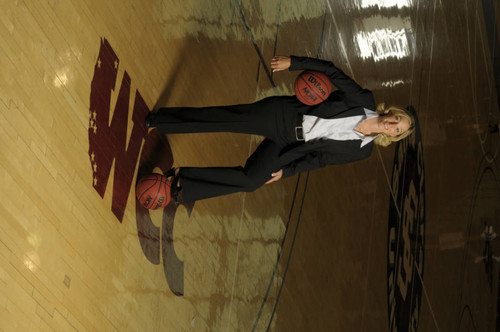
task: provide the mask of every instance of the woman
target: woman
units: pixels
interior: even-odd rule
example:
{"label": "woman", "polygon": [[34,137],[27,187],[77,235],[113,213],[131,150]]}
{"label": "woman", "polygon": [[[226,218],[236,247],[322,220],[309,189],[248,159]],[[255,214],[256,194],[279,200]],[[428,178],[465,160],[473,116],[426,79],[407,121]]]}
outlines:
{"label": "woman", "polygon": [[181,189],[184,202],[192,201],[244,191],[253,191],[264,184],[268,184],[304,171],[312,170],[331,164],[343,164],[367,158],[371,155],[373,144],[384,146],[408,136],[413,131],[414,121],[411,115],[404,110],[379,104],[376,108],[371,91],[362,88],[331,62],[313,58],[290,56],[275,56],[270,63],[274,72],[284,70],[313,70],[325,73],[337,88],[325,101],[318,105],[310,106],[303,104],[294,96],[283,96],[266,98],[252,104],[198,108],[161,108],[155,113],[150,113],[146,119],[146,127],[156,127],[162,134],[175,133],[224,132],[247,133],[267,137],[248,159],[244,167],[210,167],[206,168],[184,167],[173,169],[166,176],[174,176],[171,195],[178,205]]}

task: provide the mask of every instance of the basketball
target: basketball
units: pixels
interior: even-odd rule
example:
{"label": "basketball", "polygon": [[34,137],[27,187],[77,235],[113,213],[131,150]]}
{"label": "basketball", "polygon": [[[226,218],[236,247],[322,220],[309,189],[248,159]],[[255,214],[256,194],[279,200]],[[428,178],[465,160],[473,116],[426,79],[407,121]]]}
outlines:
{"label": "basketball", "polygon": [[304,71],[300,74],[299,74],[295,81],[294,87],[295,93],[298,99],[303,103],[307,105],[316,105],[322,102],[327,99],[330,94],[332,89],[330,79],[323,73],[315,71]]}
{"label": "basketball", "polygon": [[136,198],[144,208],[149,209],[157,209],[164,208],[170,201],[170,188],[171,184],[167,177],[163,175],[159,174],[149,174],[142,177],[139,181],[136,187]]}

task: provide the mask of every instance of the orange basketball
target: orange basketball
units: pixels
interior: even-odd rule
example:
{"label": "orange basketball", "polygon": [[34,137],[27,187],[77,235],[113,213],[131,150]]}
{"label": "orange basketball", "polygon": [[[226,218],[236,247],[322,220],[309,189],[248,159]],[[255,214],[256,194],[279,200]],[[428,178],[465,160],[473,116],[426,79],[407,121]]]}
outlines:
{"label": "orange basketball", "polygon": [[330,79],[323,73],[315,71],[304,71],[296,78],[294,87],[297,98],[303,103],[307,105],[316,105],[322,102],[327,99],[330,94],[332,89]]}
{"label": "orange basketball", "polygon": [[159,174],[149,174],[142,177],[139,181],[136,187],[136,196],[141,205],[147,209],[158,209],[163,208],[169,203],[171,198],[170,191],[171,184],[167,177],[163,175]]}

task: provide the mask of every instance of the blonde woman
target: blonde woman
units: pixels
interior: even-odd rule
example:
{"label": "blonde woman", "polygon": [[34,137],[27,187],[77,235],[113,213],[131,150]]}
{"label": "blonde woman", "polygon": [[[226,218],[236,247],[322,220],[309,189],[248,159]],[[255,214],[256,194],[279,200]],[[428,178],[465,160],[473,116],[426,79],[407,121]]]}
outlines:
{"label": "blonde woman", "polygon": [[368,158],[372,152],[373,145],[386,146],[411,134],[414,126],[414,121],[411,115],[404,110],[379,104],[376,108],[372,92],[361,87],[331,62],[313,58],[290,56],[275,56],[270,63],[274,72],[285,70],[313,70],[325,73],[337,88],[325,101],[318,105],[310,106],[303,104],[294,96],[281,96],[267,98],[251,104],[194,108],[184,107],[162,108],[146,117],[147,128],[155,128],[163,134],[205,132],[230,132],[260,135],[267,137],[249,158],[244,166],[228,167],[182,167],[171,170],[167,175],[174,176],[172,188],[172,198],[179,204],[181,193],[183,201],[192,201],[244,191],[252,191],[265,184],[271,183],[300,172],[316,169],[332,164],[344,164]]}

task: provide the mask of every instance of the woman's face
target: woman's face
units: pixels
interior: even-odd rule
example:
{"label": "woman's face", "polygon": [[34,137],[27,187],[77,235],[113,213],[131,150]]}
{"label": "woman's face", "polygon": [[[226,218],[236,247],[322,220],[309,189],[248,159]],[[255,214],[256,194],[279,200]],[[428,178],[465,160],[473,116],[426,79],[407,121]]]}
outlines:
{"label": "woman's face", "polygon": [[385,134],[389,136],[396,137],[400,135],[406,131],[410,129],[410,123],[407,118],[399,115],[394,115],[390,113],[379,117],[378,125],[381,131],[381,133]]}

